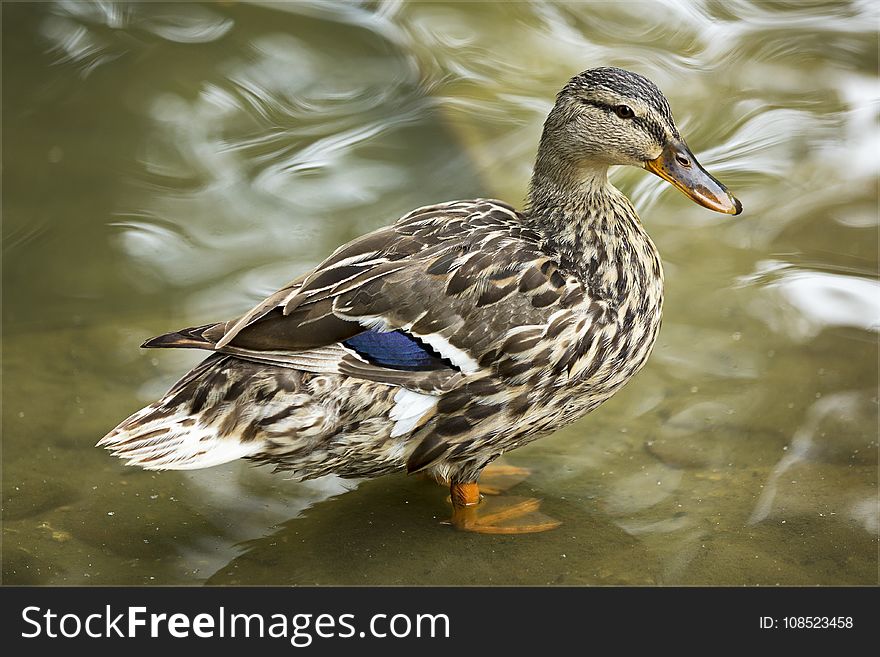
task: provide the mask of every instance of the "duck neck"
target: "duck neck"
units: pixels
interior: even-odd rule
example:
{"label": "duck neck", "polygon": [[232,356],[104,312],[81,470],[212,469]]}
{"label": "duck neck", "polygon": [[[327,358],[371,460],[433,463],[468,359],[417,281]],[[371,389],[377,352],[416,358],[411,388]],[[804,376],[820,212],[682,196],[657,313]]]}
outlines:
{"label": "duck neck", "polygon": [[[608,181],[608,166],[600,165],[576,170],[544,166],[539,158],[530,183],[528,205],[528,214],[533,223],[543,223],[545,228],[563,229],[561,234],[554,231],[554,235],[562,239],[569,235],[581,225],[586,224],[592,219],[596,209],[607,206],[612,199],[620,194]],[[560,225],[567,222],[568,226]]]}
{"label": "duck neck", "polygon": [[570,172],[556,167],[544,168],[539,158],[530,186],[529,201],[525,216],[529,225],[543,236],[546,250],[558,254],[563,265],[590,285],[605,289],[610,298],[623,294],[645,294],[659,299],[662,286],[662,271],[658,254],[629,200],[609,182],[607,164]]}
{"label": "duck neck", "polygon": [[598,164],[594,167],[571,170],[555,166],[545,166],[539,157],[531,182],[526,216],[529,224],[543,235],[547,245],[578,269],[588,265],[589,245],[597,241],[602,242],[624,227],[618,224],[628,224],[640,228],[638,217],[627,199],[608,181],[608,166]]}

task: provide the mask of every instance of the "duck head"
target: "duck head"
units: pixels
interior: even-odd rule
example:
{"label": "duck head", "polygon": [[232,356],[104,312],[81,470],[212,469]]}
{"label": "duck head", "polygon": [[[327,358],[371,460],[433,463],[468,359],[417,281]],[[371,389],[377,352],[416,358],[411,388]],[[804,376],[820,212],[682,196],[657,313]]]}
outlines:
{"label": "duck head", "polygon": [[645,77],[622,69],[606,67],[587,70],[571,79],[558,95],[556,102],[545,124],[536,165],[536,175],[558,179],[558,184],[576,184],[605,176],[610,165],[630,165],[646,169],[669,182],[698,204],[715,211],[735,215],[743,211],[740,202],[718,181],[701,166],[682,138],[674,122],[668,102],[656,85]]}

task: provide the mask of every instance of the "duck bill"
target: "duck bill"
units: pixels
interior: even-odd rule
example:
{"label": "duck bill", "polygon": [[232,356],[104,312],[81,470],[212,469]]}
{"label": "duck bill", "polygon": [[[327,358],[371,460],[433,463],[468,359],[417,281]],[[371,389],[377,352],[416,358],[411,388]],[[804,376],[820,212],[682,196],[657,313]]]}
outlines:
{"label": "duck bill", "polygon": [[673,185],[698,204],[717,212],[735,215],[741,214],[742,205],[723,185],[703,169],[695,157],[683,142],[668,144],[657,159],[645,162],[645,168]]}

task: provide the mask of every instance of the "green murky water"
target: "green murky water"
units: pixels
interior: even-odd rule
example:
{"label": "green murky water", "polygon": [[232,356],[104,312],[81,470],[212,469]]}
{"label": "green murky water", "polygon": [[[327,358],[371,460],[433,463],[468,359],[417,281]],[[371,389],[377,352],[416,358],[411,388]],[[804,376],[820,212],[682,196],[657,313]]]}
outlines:
{"label": "green murky water", "polygon": [[[3,239],[2,574],[4,583],[249,583],[878,584],[878,198],[877,4],[863,1],[818,3],[670,2],[652,3],[447,3],[122,5],[77,3],[3,4]],[[241,462],[204,471],[152,473],[129,469],[93,445],[110,427],[158,395],[199,358],[196,353],[139,351],[142,339],[171,329],[230,317],[321,259],[337,245],[423,204],[484,194],[516,202],[523,198],[541,124],[556,91],[572,74],[596,65],[620,65],[648,75],[666,91],[684,135],[706,167],[736,191],[746,210],[729,219],[703,210],[643,171],[617,171],[613,179],[631,196],[662,253],[667,273],[666,319],[653,358],[635,381],[593,415],[506,458],[534,472],[514,493],[543,497],[545,511],[565,523],[552,533],[517,537],[463,535],[438,523],[449,513],[444,491],[421,479],[394,476],[356,483],[331,478],[299,484]]]}

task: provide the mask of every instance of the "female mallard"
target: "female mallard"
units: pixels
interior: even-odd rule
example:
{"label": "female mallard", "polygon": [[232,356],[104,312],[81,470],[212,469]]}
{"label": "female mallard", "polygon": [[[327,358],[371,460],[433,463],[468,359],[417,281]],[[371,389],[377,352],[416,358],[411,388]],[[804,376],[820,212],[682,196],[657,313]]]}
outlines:
{"label": "female mallard", "polygon": [[645,364],[660,327],[663,287],[660,257],[627,198],[609,183],[606,173],[612,164],[644,167],[673,184],[696,202],[719,213],[738,214],[742,205],[701,167],[678,133],[665,97],[649,79],[619,68],[596,68],[577,75],[562,89],[544,127],[525,211],[519,212],[500,201],[481,199],[450,202],[416,209],[393,224],[340,247],[313,271],[288,284],[239,319],[187,329],[153,338],[142,346],[210,349],[214,353],[180,380],[161,400],[133,414],[99,442],[129,463],[150,469],[189,469],[207,467],[242,457],[276,466],[302,480],[332,473],[345,477],[371,477],[396,471],[425,472],[450,485],[456,527],[485,532],[537,531],[557,525],[553,522],[515,522],[533,503],[486,518],[477,516],[479,474],[497,456],[549,433],[596,408],[622,387]]}

